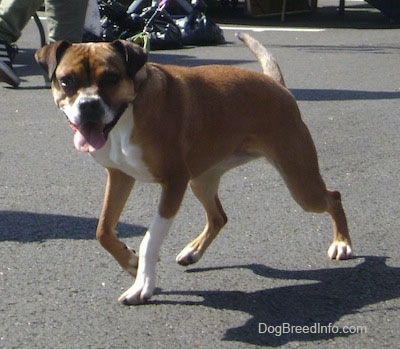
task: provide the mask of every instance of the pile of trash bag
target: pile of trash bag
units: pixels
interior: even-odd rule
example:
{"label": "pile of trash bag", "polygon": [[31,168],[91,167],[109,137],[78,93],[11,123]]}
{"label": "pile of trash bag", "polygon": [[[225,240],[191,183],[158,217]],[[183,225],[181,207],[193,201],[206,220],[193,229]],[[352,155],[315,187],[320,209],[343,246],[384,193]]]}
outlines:
{"label": "pile of trash bag", "polygon": [[[209,45],[217,45],[225,43],[223,32],[216,23],[211,20],[205,15],[206,5],[202,0],[195,0],[189,5],[192,9],[190,13],[182,14],[177,13],[170,2],[174,0],[163,0],[155,5],[131,12],[118,2],[111,0],[98,0],[101,23],[101,32],[100,37],[94,37],[90,33],[86,33],[85,37],[85,41],[112,41],[118,39],[130,40],[140,44],[145,45],[147,40],[151,50],[168,49],[177,49],[186,46]],[[170,6],[173,14],[168,11]]]}

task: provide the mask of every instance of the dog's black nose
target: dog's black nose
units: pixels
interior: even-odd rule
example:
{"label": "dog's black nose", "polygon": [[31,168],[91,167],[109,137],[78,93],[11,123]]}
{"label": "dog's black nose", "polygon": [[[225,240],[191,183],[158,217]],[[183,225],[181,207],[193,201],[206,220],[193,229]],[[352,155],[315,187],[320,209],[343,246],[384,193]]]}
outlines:
{"label": "dog's black nose", "polygon": [[85,101],[81,101],[79,104],[79,109],[82,114],[97,114],[101,109],[100,102],[97,100],[87,100]]}
{"label": "dog's black nose", "polygon": [[95,122],[99,120],[104,112],[101,102],[97,99],[93,99],[92,98],[88,99],[84,99],[80,101],[79,106],[79,110],[81,115],[81,119],[86,122]]}

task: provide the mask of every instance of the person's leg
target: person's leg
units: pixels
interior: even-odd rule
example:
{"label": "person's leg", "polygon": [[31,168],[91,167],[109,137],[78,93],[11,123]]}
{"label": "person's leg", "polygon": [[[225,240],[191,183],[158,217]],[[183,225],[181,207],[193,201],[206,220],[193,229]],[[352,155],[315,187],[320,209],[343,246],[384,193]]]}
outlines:
{"label": "person's leg", "polygon": [[26,25],[32,16],[42,4],[43,0],[0,0],[0,82],[5,82],[15,87],[16,87],[20,84],[20,80],[12,68],[12,61],[16,53],[16,49],[11,44],[18,40],[21,35],[21,31]]}
{"label": "person's leg", "polygon": [[49,37],[49,41],[52,42],[59,40],[67,40],[73,42],[81,42],[82,39],[88,0],[70,0],[66,1],[52,0],[45,0],[46,13],[48,30]]}
{"label": "person's leg", "polygon": [[10,44],[17,41],[21,34],[22,29],[26,26],[31,17],[40,7],[44,0],[0,0],[0,40],[5,41]]}

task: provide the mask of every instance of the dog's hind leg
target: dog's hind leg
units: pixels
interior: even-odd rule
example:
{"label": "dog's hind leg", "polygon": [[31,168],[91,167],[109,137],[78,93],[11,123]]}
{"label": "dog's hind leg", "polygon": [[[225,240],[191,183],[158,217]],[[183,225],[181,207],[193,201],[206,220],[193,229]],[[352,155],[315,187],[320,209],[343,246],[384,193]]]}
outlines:
{"label": "dog's hind leg", "polygon": [[327,189],[323,180],[320,174],[316,150],[313,142],[307,128],[304,124],[300,123],[293,133],[289,134],[285,139],[283,143],[276,147],[273,155],[269,154],[268,158],[276,167],[284,179],[293,197],[300,206],[306,211],[319,213],[328,212],[332,218],[333,226],[333,241],[328,250],[328,256],[332,259],[342,260],[350,258],[352,254],[351,241],[349,234],[346,217],[342,206],[340,192]]}
{"label": "dog's hind leg", "polygon": [[338,191],[326,189],[321,179],[321,183],[318,183],[320,180],[308,177],[306,182],[296,178],[291,178],[297,176],[286,176],[286,182],[294,198],[305,211],[318,213],[327,212],[329,213],[332,219],[333,229],[333,241],[328,250],[328,255],[330,259],[342,260],[350,258],[352,254],[351,241],[349,234],[346,217],[342,206],[340,193]]}
{"label": "dog's hind leg", "polygon": [[203,231],[200,235],[186,246],[178,255],[176,259],[177,263],[184,266],[195,263],[200,259],[208,247],[220,231],[227,221],[227,217],[220,202],[218,195],[218,190],[220,178],[224,171],[222,170],[215,169],[213,170],[209,170],[198,177],[190,181],[191,188],[194,194],[203,206],[206,214],[207,222]]}
{"label": "dog's hind leg", "polygon": [[333,241],[328,250],[328,256],[332,259],[340,260],[350,258],[352,254],[351,240],[349,235],[346,217],[342,205],[340,192],[332,190],[328,190],[328,207],[327,211],[331,216],[333,225],[334,235]]}
{"label": "dog's hind leg", "polygon": [[127,271],[127,272],[135,277],[138,264],[138,256],[121,241],[117,238],[117,233],[115,229],[123,209],[134,184],[134,179],[131,177],[118,170],[112,169],[107,169],[108,175],[105,193],[102,210],[97,227],[96,236],[101,245],[116,259],[123,269]]}

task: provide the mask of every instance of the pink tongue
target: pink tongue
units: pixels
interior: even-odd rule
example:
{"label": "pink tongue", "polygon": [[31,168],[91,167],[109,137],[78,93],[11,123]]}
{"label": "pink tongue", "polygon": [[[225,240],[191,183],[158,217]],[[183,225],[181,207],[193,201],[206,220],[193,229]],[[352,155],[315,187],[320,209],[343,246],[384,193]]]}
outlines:
{"label": "pink tongue", "polygon": [[96,150],[101,148],[105,143],[105,139],[103,133],[104,125],[96,123],[87,123],[82,125],[81,125],[74,135],[74,144],[76,148],[80,151],[85,152],[92,152]]}

